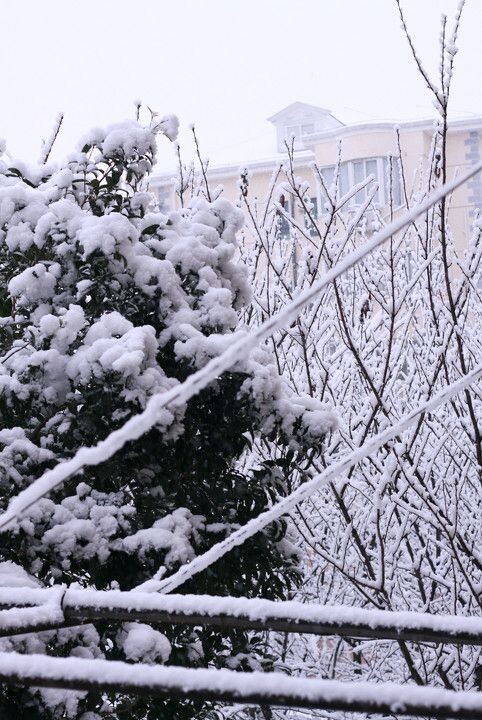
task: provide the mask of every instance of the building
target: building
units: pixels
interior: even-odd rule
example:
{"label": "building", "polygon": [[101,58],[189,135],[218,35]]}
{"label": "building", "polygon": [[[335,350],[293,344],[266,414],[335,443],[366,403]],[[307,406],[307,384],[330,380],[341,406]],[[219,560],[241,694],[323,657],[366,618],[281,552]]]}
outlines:
{"label": "building", "polygon": [[[250,196],[262,203],[275,168],[287,158],[286,142],[294,142],[294,162],[296,174],[311,185],[314,211],[318,213],[324,204],[319,184],[314,182],[311,166],[314,160],[320,168],[327,186],[331,185],[340,145],[341,155],[339,190],[341,195],[372,174],[378,182],[378,190],[374,201],[382,214],[388,213],[389,195],[387,165],[389,156],[401,157],[405,181],[408,194],[417,189],[423,168],[431,154],[434,124],[430,119],[399,123],[396,127],[393,122],[369,122],[345,125],[328,110],[299,102],[295,102],[269,118],[275,129],[276,152],[271,157],[244,164],[248,169],[250,180]],[[449,125],[447,149],[448,179],[456,173],[481,162],[482,116],[467,120],[454,120]],[[458,248],[462,249],[466,245],[471,229],[472,219],[477,208],[482,208],[482,178],[480,174],[455,191],[450,204],[450,220]],[[222,184],[225,196],[234,201],[239,197],[240,162],[227,165],[211,166],[208,171],[209,182],[213,187]],[[158,195],[161,207],[173,208],[176,203],[172,173],[152,176],[151,189]],[[391,184],[392,206],[401,210],[406,202],[397,171]],[[353,212],[364,199],[366,190],[362,190],[355,195],[347,205],[347,212]],[[296,213],[296,208],[287,206],[290,213]]]}

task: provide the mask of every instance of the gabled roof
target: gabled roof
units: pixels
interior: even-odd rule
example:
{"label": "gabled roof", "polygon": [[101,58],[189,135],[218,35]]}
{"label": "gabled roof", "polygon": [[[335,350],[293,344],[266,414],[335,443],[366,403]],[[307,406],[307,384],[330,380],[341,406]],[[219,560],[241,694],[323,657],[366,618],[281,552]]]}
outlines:
{"label": "gabled roof", "polygon": [[332,115],[329,110],[312,105],[300,102],[295,102],[268,118],[268,122],[277,123],[297,112],[302,112],[311,116],[316,115],[321,116]]}

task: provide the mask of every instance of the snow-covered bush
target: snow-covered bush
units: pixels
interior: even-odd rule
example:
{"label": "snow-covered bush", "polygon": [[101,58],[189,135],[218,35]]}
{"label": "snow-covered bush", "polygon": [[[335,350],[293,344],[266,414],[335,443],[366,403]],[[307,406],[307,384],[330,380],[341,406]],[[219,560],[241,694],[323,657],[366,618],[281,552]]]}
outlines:
{"label": "snow-covered bush", "polygon": [[[159,213],[145,183],[155,159],[157,130],[173,138],[177,124],[170,118],[147,128],[131,121],[89,133],[62,167],[46,164],[33,167],[0,159],[0,500],[2,507],[46,468],[103,438],[144,407],[151,396],[176,385],[231,343],[240,310],[251,298],[244,266],[234,257],[242,213],[223,198],[210,202],[199,196],[179,212]],[[308,446],[319,451],[334,422],[331,412],[311,398],[296,397],[285,387],[267,350],[258,350],[183,406],[161,411],[156,427],[103,464],[87,469],[32,506],[1,539],[1,560],[15,564],[43,585],[76,583],[83,587],[132,589],[160,571],[169,574],[268,506],[271,498],[286,491],[277,469],[289,470]],[[1,649],[191,665],[224,664],[242,656],[240,667],[264,666],[255,639],[240,631],[222,632],[210,629],[158,628],[130,625],[101,624],[1,641]],[[243,545],[180,591],[282,598],[300,579],[295,557],[283,549],[284,526],[280,524]],[[8,718],[21,711],[24,718],[179,718],[211,712],[193,704],[94,694],[3,688],[0,694],[0,715]],[[237,461],[255,436],[269,440],[279,449],[272,459],[248,472],[242,472]]]}

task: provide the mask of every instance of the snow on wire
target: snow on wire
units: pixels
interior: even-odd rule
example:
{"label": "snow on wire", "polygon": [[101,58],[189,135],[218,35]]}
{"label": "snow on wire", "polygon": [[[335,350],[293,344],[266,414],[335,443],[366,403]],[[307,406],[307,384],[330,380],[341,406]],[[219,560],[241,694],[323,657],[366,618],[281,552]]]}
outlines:
{"label": "snow on wire", "polygon": [[44,588],[23,587],[0,587],[0,622],[0,637],[22,634],[67,626],[86,624],[100,620],[175,624],[283,632],[348,637],[417,641],[482,646],[482,618],[406,611],[393,611],[293,601],[274,601],[256,598],[240,598],[227,596],[166,594],[112,590],[107,591],[59,586]]}
{"label": "snow on wire", "polygon": [[173,698],[183,698],[297,707],[332,709],[349,711],[386,713],[400,715],[445,718],[458,718],[466,720],[482,720],[482,694],[474,691],[455,691],[434,687],[401,686],[395,683],[351,682],[310,678],[291,677],[279,672],[259,672],[241,673],[232,670],[157,666],[77,657],[58,658],[32,654],[28,655],[0,652],[0,681],[7,683],[86,690],[119,691]]}
{"label": "snow on wire", "polygon": [[[158,420],[160,410],[168,406],[182,405],[222,374],[248,355],[255,346],[278,330],[288,326],[308,303],[314,299],[324,288],[436,204],[444,197],[482,170],[482,163],[444,185],[428,197],[388,225],[362,246],[346,256],[309,288],[298,296],[276,315],[268,319],[255,330],[248,333],[240,333],[229,348],[188,377],[183,383],[167,391],[153,396],[149,401],[144,411],[132,417],[121,427],[94,446],[80,448],[72,458],[58,463],[11,500],[6,510],[0,517],[0,531],[8,529],[22,513],[67,479],[87,466],[94,466],[108,460],[128,442],[136,440],[155,426]],[[472,372],[470,376],[472,382],[476,377]]]}

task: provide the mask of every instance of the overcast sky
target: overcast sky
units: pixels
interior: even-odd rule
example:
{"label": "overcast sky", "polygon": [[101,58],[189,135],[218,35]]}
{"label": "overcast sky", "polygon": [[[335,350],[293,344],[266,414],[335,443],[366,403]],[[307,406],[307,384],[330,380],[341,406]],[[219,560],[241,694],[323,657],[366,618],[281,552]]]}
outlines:
{"label": "overcast sky", "polygon": [[[10,154],[27,159],[37,158],[42,137],[48,135],[57,112],[66,112],[64,125],[55,155],[66,155],[86,130],[134,116],[133,99],[139,98],[161,113],[176,112],[183,128],[195,122],[204,153],[214,162],[242,161],[275,152],[274,130],[265,118],[297,100],[328,108],[344,122],[384,119],[404,119],[432,116],[431,97],[417,73],[401,30],[395,0],[80,0],[11,0],[3,3],[0,54],[2,106],[0,136],[6,139]],[[482,41],[482,0],[467,0],[460,35],[451,109],[463,116],[482,115]],[[401,0],[420,55],[430,69],[436,72],[440,14],[445,11],[451,19],[459,0]],[[172,150],[167,141],[160,144],[160,169],[172,165]],[[192,151],[185,131],[180,138],[187,156]]]}

